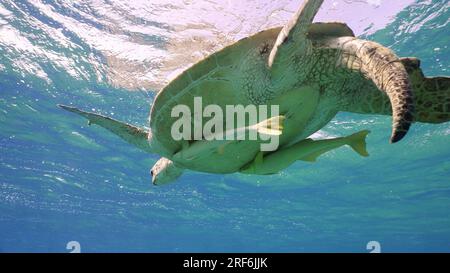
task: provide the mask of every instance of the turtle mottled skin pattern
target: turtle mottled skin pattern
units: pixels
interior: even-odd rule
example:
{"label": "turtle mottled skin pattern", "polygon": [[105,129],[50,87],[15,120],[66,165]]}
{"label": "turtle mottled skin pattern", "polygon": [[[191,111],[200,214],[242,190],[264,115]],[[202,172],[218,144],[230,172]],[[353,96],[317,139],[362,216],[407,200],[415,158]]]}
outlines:
{"label": "turtle mottled skin pattern", "polygon": [[384,48],[376,47],[373,42],[367,41],[363,45],[360,50],[364,52],[363,55],[367,57],[360,61],[365,62],[366,66],[377,72],[375,77],[373,77],[374,84],[381,89],[391,90],[390,96],[391,104],[397,109],[393,109],[393,127],[399,134],[392,141],[394,142],[405,135],[409,128],[413,120],[414,107],[413,100],[413,96],[407,72],[396,56],[392,54]]}
{"label": "turtle mottled skin pattern", "polygon": [[[438,77],[426,78],[420,68],[420,61],[416,58],[400,58],[399,60],[403,65],[409,76],[409,81],[411,86],[411,90],[414,100],[414,106],[415,114],[411,117],[415,122],[440,123],[450,120],[450,98],[447,96],[450,89],[450,81],[448,77]],[[358,113],[367,113],[388,115],[392,115],[391,104],[387,95],[379,92],[377,86],[370,82],[362,82],[358,89],[366,91],[353,94],[356,96],[349,96],[344,99],[341,104],[343,110]]]}
{"label": "turtle mottled skin pattern", "polygon": [[[373,42],[365,41],[358,45],[359,47],[353,50],[355,54],[350,51],[339,50],[339,48],[329,48],[314,47],[310,64],[301,63],[301,69],[308,67],[305,81],[319,83],[323,96],[334,98],[333,105],[325,105],[332,108],[344,107],[348,104],[360,104],[360,99],[371,101],[363,105],[370,109],[374,103],[377,110],[394,112],[393,121],[393,127],[397,133],[392,140],[394,142],[403,137],[413,120],[414,106],[413,94],[407,72],[397,57],[389,50]],[[387,94],[391,101],[380,100],[380,94],[373,92],[373,98],[369,95],[373,89],[380,90],[387,90]],[[348,38],[340,47],[345,49],[345,43],[352,43],[354,39]],[[371,78],[373,81],[365,81],[364,78]],[[397,107],[392,110],[390,105]]]}
{"label": "turtle mottled skin pattern", "polygon": [[251,104],[260,105],[266,103],[275,97],[270,81],[270,74],[267,65],[267,59],[274,42],[271,42],[264,42],[255,49],[249,51],[246,57],[242,61],[239,66],[241,71],[240,83],[245,96]]}

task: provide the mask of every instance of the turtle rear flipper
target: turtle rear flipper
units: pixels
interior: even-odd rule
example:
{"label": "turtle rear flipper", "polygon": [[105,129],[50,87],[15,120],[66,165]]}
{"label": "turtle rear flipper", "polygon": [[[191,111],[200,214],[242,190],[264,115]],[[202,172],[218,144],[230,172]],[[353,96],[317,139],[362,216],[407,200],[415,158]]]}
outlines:
{"label": "turtle rear flipper", "polygon": [[415,102],[416,113],[414,119],[416,121],[428,123],[441,123],[450,121],[450,77],[425,77],[420,66],[420,60],[416,58],[402,58],[400,59],[409,75],[412,86]]}

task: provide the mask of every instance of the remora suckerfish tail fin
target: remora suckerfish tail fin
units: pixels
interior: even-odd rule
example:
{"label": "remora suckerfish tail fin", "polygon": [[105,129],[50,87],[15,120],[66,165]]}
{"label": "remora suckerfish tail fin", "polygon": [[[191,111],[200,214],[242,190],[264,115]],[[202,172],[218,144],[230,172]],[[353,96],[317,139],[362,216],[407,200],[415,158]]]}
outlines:
{"label": "remora suckerfish tail fin", "polygon": [[251,130],[256,130],[258,133],[267,135],[278,136],[282,134],[283,129],[283,125],[285,118],[283,115],[279,115],[265,120],[257,124],[250,127]]}
{"label": "remora suckerfish tail fin", "polygon": [[348,140],[348,145],[356,152],[362,156],[366,157],[370,155],[367,151],[366,146],[366,136],[371,132],[368,130],[364,130],[357,133],[351,135],[345,138]]}
{"label": "remora suckerfish tail fin", "polygon": [[118,121],[108,117],[93,113],[83,111],[78,109],[74,107],[58,104],[57,106],[61,108],[70,112],[75,113],[87,119],[89,125],[94,124],[98,125],[108,130],[118,136],[124,140],[140,149],[150,153],[152,153],[150,146],[147,139],[149,132],[141,128],[136,127],[126,123]]}

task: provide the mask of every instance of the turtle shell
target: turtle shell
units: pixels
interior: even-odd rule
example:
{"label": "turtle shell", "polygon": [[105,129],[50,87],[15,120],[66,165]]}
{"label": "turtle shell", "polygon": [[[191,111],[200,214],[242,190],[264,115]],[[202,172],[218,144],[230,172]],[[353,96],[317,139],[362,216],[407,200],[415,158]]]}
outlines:
{"label": "turtle shell", "polygon": [[225,105],[230,105],[247,104],[240,85],[236,84],[236,79],[239,78],[239,67],[244,56],[250,51],[264,43],[268,43],[272,44],[276,38],[280,28],[275,28],[260,32],[250,37],[244,38],[233,44],[213,54],[193,65],[178,76],[160,91],[155,98],[151,109],[150,118],[150,126],[153,136],[161,146],[163,155],[169,156],[178,151],[183,147],[185,140],[175,141],[171,134],[171,127],[178,117],[172,117],[171,114],[173,108],[178,105],[187,105],[191,110],[192,116],[194,113],[194,97],[201,97],[203,106],[214,104],[219,106],[225,110]]}
{"label": "turtle shell", "polygon": [[[275,28],[258,33],[252,36],[241,40],[211,55],[185,71],[164,88],[160,92],[156,97],[151,110],[150,126],[152,131],[152,137],[156,139],[160,147],[160,154],[171,159],[173,155],[184,147],[188,147],[193,142],[188,140],[175,140],[172,135],[172,126],[180,117],[172,117],[172,109],[179,105],[186,105],[190,110],[191,120],[194,120],[194,98],[201,97],[203,108],[208,105],[217,105],[224,111],[223,128],[227,128],[225,123],[226,105],[241,105],[245,107],[253,104],[243,90],[242,69],[249,54],[255,53],[259,54],[261,49],[265,50],[266,57],[260,60],[262,65],[266,64],[268,55],[281,28]],[[262,141],[243,140],[229,143],[222,149],[197,155],[194,159],[179,160],[175,162],[182,167],[199,171],[215,173],[230,173],[238,171],[246,164],[254,159],[260,149]],[[280,145],[290,142],[303,129],[316,107],[319,95],[313,88],[306,87],[305,90],[289,90],[265,103],[269,110],[272,105],[279,105],[279,114],[285,115],[284,130],[279,140]],[[202,117],[203,126],[211,117]],[[247,115],[245,125],[250,125],[249,119]],[[194,136],[194,132],[191,132],[191,140]]]}

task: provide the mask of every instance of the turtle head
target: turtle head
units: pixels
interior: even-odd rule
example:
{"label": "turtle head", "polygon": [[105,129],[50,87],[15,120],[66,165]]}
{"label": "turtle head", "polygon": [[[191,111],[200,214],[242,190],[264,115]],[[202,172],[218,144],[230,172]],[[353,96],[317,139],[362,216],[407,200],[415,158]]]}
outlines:
{"label": "turtle head", "polygon": [[160,158],[151,169],[151,173],[153,186],[154,185],[164,185],[173,182],[182,174],[183,171],[184,170],[176,166],[174,162],[166,158]]}

